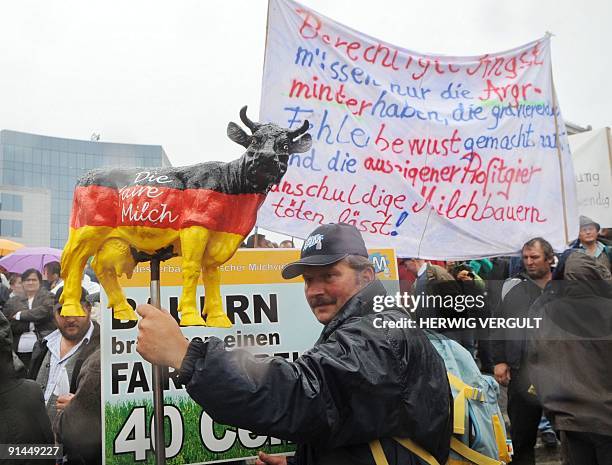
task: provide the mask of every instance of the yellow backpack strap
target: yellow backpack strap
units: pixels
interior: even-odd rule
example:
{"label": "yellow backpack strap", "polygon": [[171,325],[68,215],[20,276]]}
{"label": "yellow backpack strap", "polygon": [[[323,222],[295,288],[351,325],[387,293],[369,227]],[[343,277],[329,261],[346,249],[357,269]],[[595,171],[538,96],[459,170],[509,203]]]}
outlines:
{"label": "yellow backpack strap", "polygon": [[451,439],[451,449],[458,454],[470,461],[478,465],[503,465],[507,462],[497,460],[486,456],[470,448],[457,439],[453,437]]}
{"label": "yellow backpack strap", "polygon": [[477,388],[470,386],[464,382],[458,377],[447,371],[447,375],[450,384],[458,390],[463,391],[467,398],[481,402],[485,402],[484,393]]}
{"label": "yellow backpack strap", "polygon": [[[429,453],[411,440],[406,438],[406,439],[394,437],[393,439],[404,447],[409,450],[429,465],[440,465],[438,461]],[[376,465],[389,465],[379,439],[369,442],[370,449],[374,458]]]}
{"label": "yellow backpack strap", "polygon": [[492,416],[493,427],[495,438],[499,453],[499,459],[507,463],[511,462],[511,457],[508,450],[508,446],[506,441],[506,437],[501,422],[500,418],[496,414]]}
{"label": "yellow backpack strap", "polygon": [[374,458],[376,465],[389,465],[383,450],[380,440],[376,439],[369,443],[370,449]]}
{"label": "yellow backpack strap", "polygon": [[395,442],[396,441],[404,447],[414,453],[418,457],[424,461],[429,465],[440,465],[438,461],[429,453],[411,440],[406,438],[400,438],[394,437]]}
{"label": "yellow backpack strap", "polygon": [[447,375],[450,385],[458,391],[454,401],[453,433],[463,435],[465,432],[465,414],[466,416],[465,406],[466,398],[479,401],[484,403],[484,394],[478,389],[468,385],[459,378],[448,371]]}

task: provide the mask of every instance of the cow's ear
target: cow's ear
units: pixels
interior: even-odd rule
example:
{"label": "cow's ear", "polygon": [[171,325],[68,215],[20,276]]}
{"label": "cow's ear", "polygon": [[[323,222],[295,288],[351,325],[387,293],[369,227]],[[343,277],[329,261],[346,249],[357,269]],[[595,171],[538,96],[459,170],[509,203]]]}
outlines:
{"label": "cow's ear", "polygon": [[312,143],[312,139],[310,134],[304,134],[302,137],[292,142],[290,148],[289,153],[303,153],[307,151],[311,148]]}
{"label": "cow's ear", "polygon": [[230,139],[235,142],[247,148],[249,147],[251,138],[247,135],[245,131],[236,124],[230,121],[227,128],[227,134]]}

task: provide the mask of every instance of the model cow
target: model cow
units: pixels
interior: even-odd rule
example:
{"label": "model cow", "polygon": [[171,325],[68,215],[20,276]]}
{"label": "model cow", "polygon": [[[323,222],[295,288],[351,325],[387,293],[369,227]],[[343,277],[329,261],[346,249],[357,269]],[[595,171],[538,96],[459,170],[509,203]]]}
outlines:
{"label": "model cow", "polygon": [[[69,237],[62,256],[61,267],[65,283],[62,295],[62,316],[85,315],[80,305],[81,281],[84,268],[89,258],[93,256],[92,266],[108,296],[108,306],[113,308],[115,319],[136,320],[137,316],[127,301],[117,279],[124,273],[130,278],[140,253],[152,255],[171,246],[174,253],[182,256],[183,289],[178,309],[181,313],[181,325],[204,325],[227,328],[232,325],[222,309],[219,266],[229,260],[255,224],[257,211],[272,186],[278,183],[287,170],[289,154],[308,151],[311,146],[311,136],[305,133],[310,125],[306,121],[296,130],[283,129],[273,124],[255,123],[249,120],[244,106],[240,112],[240,118],[250,131],[250,136],[232,121],[228,124],[227,133],[229,138],[248,149],[239,159],[228,163],[208,162],[186,167],[93,170],[80,178],[75,189],[71,216]],[[204,321],[196,306],[196,288],[201,271],[205,289]]]}

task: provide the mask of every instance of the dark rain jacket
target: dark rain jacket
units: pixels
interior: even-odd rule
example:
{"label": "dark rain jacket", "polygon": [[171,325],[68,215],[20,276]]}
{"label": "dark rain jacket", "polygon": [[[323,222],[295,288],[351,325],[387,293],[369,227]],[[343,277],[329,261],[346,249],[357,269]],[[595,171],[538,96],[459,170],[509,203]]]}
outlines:
{"label": "dark rain jacket", "polygon": [[597,263],[593,258],[581,253],[573,253],[566,264],[565,280],[552,282],[546,299],[539,300],[532,308],[529,316],[542,318],[539,330],[529,332],[529,350],[528,363],[530,379],[542,404],[552,418],[557,429],[567,431],[584,432],[612,436],[612,282],[605,266]]}
{"label": "dark rain jacket", "polygon": [[[66,408],[61,411],[56,418],[54,427],[58,440],[64,447],[64,454],[68,456],[67,465],[98,465],[102,463],[101,439],[102,435],[101,426],[101,387],[100,352],[99,348],[88,357],[87,357],[80,370],[75,385],[74,396]],[[86,436],[82,433],[87,430]]]}
{"label": "dark rain jacket", "polygon": [[10,298],[11,290],[5,286],[1,284],[0,285],[0,310],[3,310],[4,307]]}
{"label": "dark rain jacket", "polygon": [[215,421],[251,430],[255,433],[291,440],[298,444],[295,461],[299,464],[374,464],[367,442],[379,437],[390,464],[420,464],[419,460],[389,437],[409,437],[430,453],[441,463],[446,463],[449,451],[452,418],[450,390],[443,361],[422,331],[417,329],[378,329],[373,325],[376,318],[397,322],[408,316],[402,309],[396,308],[373,313],[373,298],[385,294],[384,286],[377,280],[363,289],[349,300],[330,323],[326,325],[314,346],[293,363],[277,356],[259,360],[242,350],[226,351],[222,342],[216,338],[191,342],[180,372],[180,379],[187,387],[188,393]]}
{"label": "dark rain jacket", "polygon": [[47,290],[41,288],[34,297],[31,310],[28,306],[28,299],[24,296],[13,296],[8,300],[3,309],[4,314],[9,318],[21,311],[20,320],[10,320],[14,338],[13,343],[13,350],[17,351],[20,335],[29,331],[29,324],[34,322],[34,330],[39,341],[44,337],[56,329],[56,326],[53,314],[54,299],[54,295]]}
{"label": "dark rain jacket", "polygon": [[[12,337],[10,325],[4,315],[0,313],[0,444],[54,444],[50,422],[46,412],[42,391],[34,381],[17,378],[15,372],[13,364]],[[7,465],[25,465],[32,464],[36,465],[53,464],[55,460],[14,460],[6,459],[1,462]]]}
{"label": "dark rain jacket", "polygon": [[[529,310],[532,304],[542,295],[543,291],[526,273],[520,273],[505,282],[502,292],[502,300],[494,313],[494,317],[505,318],[525,318],[529,316]],[[493,360],[494,364],[506,363],[514,370],[520,370],[526,353],[526,347],[527,329],[497,329],[491,331]]]}

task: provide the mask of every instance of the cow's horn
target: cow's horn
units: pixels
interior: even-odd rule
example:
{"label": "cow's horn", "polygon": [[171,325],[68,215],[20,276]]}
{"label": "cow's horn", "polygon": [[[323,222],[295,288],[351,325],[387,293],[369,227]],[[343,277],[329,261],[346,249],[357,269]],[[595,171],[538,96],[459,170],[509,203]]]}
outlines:
{"label": "cow's horn", "polygon": [[293,131],[289,131],[288,133],[288,137],[292,140],[293,140],[301,135],[306,132],[309,128],[309,123],[306,119],[300,128],[297,129]]}
{"label": "cow's horn", "polygon": [[240,118],[243,123],[254,133],[257,129],[257,124],[253,122],[246,116],[247,106],[245,106],[241,108],[240,113]]}

